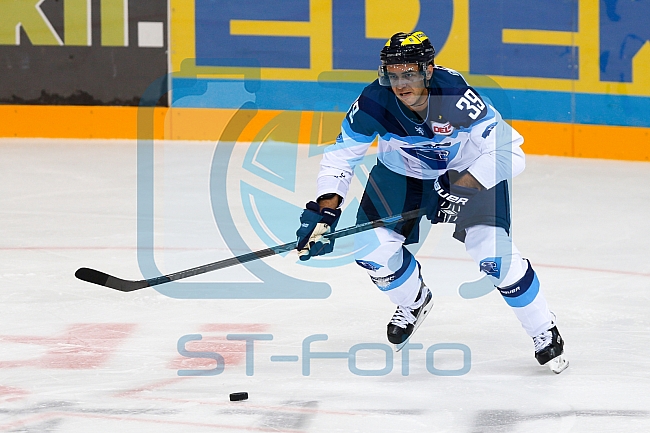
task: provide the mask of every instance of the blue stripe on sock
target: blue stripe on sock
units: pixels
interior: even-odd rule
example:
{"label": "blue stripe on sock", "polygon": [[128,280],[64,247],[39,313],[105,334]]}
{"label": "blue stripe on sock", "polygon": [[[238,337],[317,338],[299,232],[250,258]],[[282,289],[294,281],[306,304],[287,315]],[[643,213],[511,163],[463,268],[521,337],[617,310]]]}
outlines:
{"label": "blue stripe on sock", "polygon": [[526,306],[533,302],[533,301],[539,292],[539,282],[537,277],[535,273],[533,273],[533,279],[528,288],[520,287],[521,294],[513,297],[509,296],[503,296],[507,304],[512,307],[518,308]]}

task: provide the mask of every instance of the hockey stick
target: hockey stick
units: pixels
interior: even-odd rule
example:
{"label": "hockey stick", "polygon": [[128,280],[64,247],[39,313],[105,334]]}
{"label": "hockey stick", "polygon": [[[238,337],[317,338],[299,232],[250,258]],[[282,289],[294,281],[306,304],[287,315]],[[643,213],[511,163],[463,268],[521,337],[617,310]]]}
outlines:
{"label": "hockey stick", "polygon": [[[139,280],[124,280],[90,268],[81,268],[76,271],[75,275],[78,279],[124,292],[129,292],[190,277],[271,256],[295,249],[297,241],[288,243],[252,252],[185,270],[149,279]],[[421,215],[421,209],[414,210],[349,227],[324,235],[324,237],[331,240],[372,229],[415,219]]]}

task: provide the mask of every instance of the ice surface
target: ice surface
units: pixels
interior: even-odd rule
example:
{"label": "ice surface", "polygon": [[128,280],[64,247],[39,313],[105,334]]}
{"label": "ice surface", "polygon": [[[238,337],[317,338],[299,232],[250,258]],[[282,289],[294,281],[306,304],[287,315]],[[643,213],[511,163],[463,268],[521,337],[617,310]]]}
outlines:
{"label": "ice surface", "polygon": [[[138,186],[138,173],[148,169],[134,141],[0,140],[0,289],[3,297],[0,318],[0,432],[201,432],[205,431],[380,432],[546,433],[551,432],[650,432],[650,269],[647,246],[650,239],[650,164],[644,163],[528,156],[526,171],[514,180],[514,234],[517,245],[537,270],[545,295],[556,314],[571,366],[558,376],[535,363],[532,343],[496,291],[471,301],[458,295],[458,285],[481,276],[447,226],[434,226],[417,252],[425,280],[434,292],[435,307],[412,341],[420,345],[397,355],[386,349],[385,326],[394,308],[354,263],[331,268],[303,266],[291,254],[264,260],[273,270],[301,281],[330,283],[331,296],[321,299],[180,299],[148,289],[126,294],[75,280],[74,270],[85,265],[129,280],[143,278],[138,262]],[[258,150],[236,146],[227,162],[214,160],[214,143],[157,143],[153,162],[153,251],[140,251],[141,261],[151,257],[162,272],[171,272],[241,254],[244,250],[233,251],[224,238],[237,232],[250,248],[262,248],[296,230],[297,212],[314,194],[318,157],[305,146],[279,153],[278,160],[297,158],[297,170],[285,179],[272,178],[284,169]],[[239,266],[192,278],[188,284],[260,283],[259,272]],[[246,183],[283,200],[270,218],[258,195],[245,211]],[[218,170],[227,170],[227,198],[213,194]],[[223,227],[215,223],[215,207],[232,217],[233,225]],[[249,391],[248,401],[229,402],[229,392]],[[360,195],[362,182],[355,182],[349,202]],[[341,240],[339,249],[351,247]]]}

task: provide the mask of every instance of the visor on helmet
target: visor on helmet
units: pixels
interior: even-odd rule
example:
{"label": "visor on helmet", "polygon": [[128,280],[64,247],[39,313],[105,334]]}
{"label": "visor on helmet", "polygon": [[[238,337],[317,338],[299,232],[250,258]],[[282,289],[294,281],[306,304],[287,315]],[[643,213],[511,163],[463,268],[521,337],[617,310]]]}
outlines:
{"label": "visor on helmet", "polygon": [[378,70],[379,82],[380,85],[389,87],[392,86],[398,86],[401,84],[405,84],[410,85],[416,83],[426,82],[426,68],[424,63],[415,63],[417,68],[412,67],[413,64],[403,64],[404,68],[399,68],[402,70],[396,71],[388,71],[388,65],[381,65]]}

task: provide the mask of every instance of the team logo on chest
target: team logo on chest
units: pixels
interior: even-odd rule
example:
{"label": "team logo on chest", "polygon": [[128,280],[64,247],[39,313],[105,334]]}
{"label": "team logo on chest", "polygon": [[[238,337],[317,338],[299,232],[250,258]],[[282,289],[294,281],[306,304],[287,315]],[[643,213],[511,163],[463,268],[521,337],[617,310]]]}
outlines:
{"label": "team logo on chest", "polygon": [[416,126],[414,127],[417,132],[421,135],[425,135],[425,133],[424,129],[420,126]]}
{"label": "team logo on chest", "polygon": [[445,135],[450,135],[454,132],[454,127],[448,122],[444,123],[440,123],[432,121],[431,124],[431,128],[434,133],[434,134]]}

